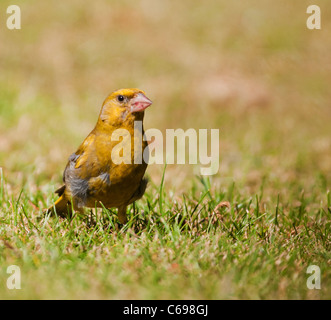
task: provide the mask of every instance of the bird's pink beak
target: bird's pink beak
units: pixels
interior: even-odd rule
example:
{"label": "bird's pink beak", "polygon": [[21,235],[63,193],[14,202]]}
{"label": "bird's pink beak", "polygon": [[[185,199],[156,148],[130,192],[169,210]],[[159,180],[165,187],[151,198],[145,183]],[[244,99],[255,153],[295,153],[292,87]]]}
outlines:
{"label": "bird's pink beak", "polygon": [[133,98],[132,98],[130,103],[131,107],[131,112],[141,112],[143,111],[152,104],[152,101],[146,97],[143,93],[139,93]]}

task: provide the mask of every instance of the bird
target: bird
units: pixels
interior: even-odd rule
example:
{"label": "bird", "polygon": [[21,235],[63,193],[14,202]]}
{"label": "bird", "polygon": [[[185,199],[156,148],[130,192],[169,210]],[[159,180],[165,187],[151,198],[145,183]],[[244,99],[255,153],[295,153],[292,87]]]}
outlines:
{"label": "bird", "polygon": [[[104,101],[96,125],[76,151],[70,155],[63,174],[64,185],[55,191],[59,197],[52,206],[47,209],[46,213],[63,217],[73,216],[73,211],[84,212],[84,208],[118,208],[117,214],[119,222],[123,224],[127,223],[127,206],[143,196],[146,189],[148,180],[144,176],[148,163],[142,155],[148,152],[148,144],[144,136],[143,122],[145,109],[153,103],[142,90],[134,88],[115,90]],[[129,150],[124,156],[124,150]]]}

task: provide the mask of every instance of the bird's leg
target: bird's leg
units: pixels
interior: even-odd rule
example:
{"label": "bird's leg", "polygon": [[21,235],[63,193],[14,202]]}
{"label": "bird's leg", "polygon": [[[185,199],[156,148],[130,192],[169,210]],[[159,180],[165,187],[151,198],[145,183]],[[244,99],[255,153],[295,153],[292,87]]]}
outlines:
{"label": "bird's leg", "polygon": [[118,217],[121,224],[126,224],[127,222],[126,212],[127,206],[125,205],[118,207]]}

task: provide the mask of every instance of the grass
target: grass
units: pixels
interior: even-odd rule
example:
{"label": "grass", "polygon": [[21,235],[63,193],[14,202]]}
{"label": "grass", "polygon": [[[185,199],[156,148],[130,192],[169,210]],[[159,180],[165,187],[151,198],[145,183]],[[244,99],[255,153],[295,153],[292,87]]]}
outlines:
{"label": "grass", "polygon": [[[207,1],[198,5],[187,1],[159,3],[147,0],[114,2],[98,0],[88,5],[76,0],[64,5],[57,1],[17,1],[22,13],[22,29],[11,31],[5,28],[6,7],[13,1],[3,0],[0,6],[0,77],[0,299],[7,299],[86,299],[330,299],[331,132],[330,119],[331,46],[330,27],[331,15],[327,0],[319,1],[322,14],[322,29],[313,31],[306,28],[308,1],[251,1],[245,2]],[[93,128],[102,102],[109,92],[120,87],[140,87],[155,103],[146,112],[144,128],[170,129],[220,128],[220,171],[210,178],[195,175],[198,165],[150,165],[146,171],[151,181],[143,198],[129,208],[129,223],[118,229],[116,211],[98,210],[67,220],[40,216],[41,212],[55,201],[54,190],[59,187],[67,158]],[[8,266],[15,264],[21,268],[21,290],[9,290],[6,286]],[[311,290],[306,286],[308,265],[318,265],[321,270],[321,290]]]}
{"label": "grass", "polygon": [[[22,290],[1,289],[0,298],[57,299],[81,298],[122,299],[256,299],[291,299],[330,298],[330,268],[330,193],[324,194],[320,206],[313,210],[307,210],[307,200],[303,193],[300,204],[283,204],[278,196],[266,202],[261,194],[246,199],[234,185],[228,190],[211,190],[209,180],[201,179],[188,193],[174,199],[165,194],[161,197],[162,189],[151,186],[144,200],[130,207],[130,219],[127,225],[118,229],[116,213],[103,210],[91,212],[85,216],[76,216],[70,220],[46,217],[40,219],[37,207],[40,199],[44,200],[41,194],[36,195],[23,188],[17,199],[8,197],[5,182],[2,189],[1,210],[1,267],[0,280],[3,284],[9,276],[6,271],[7,266],[13,264],[21,267]],[[321,268],[321,290],[307,290],[307,267],[312,264],[317,265]],[[235,195],[231,203],[226,201],[231,193]]]}

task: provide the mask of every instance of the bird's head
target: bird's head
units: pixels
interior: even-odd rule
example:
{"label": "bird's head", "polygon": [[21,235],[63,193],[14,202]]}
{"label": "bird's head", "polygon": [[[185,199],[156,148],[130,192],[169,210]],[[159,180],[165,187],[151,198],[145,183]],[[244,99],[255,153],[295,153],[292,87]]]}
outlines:
{"label": "bird's head", "polygon": [[137,89],[120,89],[110,94],[103,103],[99,118],[100,118],[100,121],[113,125],[117,125],[129,120],[133,121],[138,120],[142,120],[144,115],[144,110],[152,104],[152,101],[145,95],[144,91]]}

